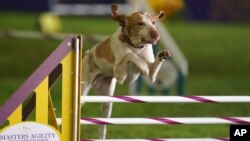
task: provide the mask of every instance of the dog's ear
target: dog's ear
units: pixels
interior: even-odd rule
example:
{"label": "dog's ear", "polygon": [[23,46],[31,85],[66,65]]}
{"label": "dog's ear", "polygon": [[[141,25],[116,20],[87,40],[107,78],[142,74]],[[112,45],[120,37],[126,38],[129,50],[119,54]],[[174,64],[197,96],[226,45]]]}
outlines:
{"label": "dog's ear", "polygon": [[118,15],[116,12],[118,9],[118,5],[116,4],[112,4],[111,7],[112,15],[111,15],[113,20],[114,20],[118,21],[121,26],[124,27],[125,26],[125,22],[127,21],[125,21],[127,17],[127,16],[123,14]]}
{"label": "dog's ear", "polygon": [[163,11],[161,11],[153,17],[157,18],[155,19],[161,19],[161,20],[165,18],[166,17],[166,13]]}

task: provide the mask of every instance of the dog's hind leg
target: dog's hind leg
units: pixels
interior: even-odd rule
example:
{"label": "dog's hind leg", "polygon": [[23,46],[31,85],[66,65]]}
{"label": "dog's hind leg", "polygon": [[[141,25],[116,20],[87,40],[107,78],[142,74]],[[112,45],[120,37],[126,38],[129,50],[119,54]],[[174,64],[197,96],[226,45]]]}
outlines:
{"label": "dog's hind leg", "polygon": [[[116,84],[116,79],[112,77],[100,77],[96,82],[94,86],[94,87],[99,95],[113,96],[115,88]],[[112,103],[102,103],[101,108],[102,113],[105,118],[109,118],[111,117],[112,109]],[[107,125],[101,125],[100,127],[99,134],[99,138],[101,139],[106,139]]]}
{"label": "dog's hind leg", "polygon": [[[81,97],[82,96],[87,96],[89,92],[92,87],[92,85],[90,84],[85,83],[87,82],[83,82],[82,87],[83,90],[82,91]],[[85,102],[81,102],[82,107],[83,106]],[[84,98],[85,97],[83,97],[83,98]]]}
{"label": "dog's hind leg", "polygon": [[85,82],[84,81],[82,87],[83,85],[82,89],[83,87],[82,96],[87,96],[88,94],[88,93],[92,87],[92,85]]}

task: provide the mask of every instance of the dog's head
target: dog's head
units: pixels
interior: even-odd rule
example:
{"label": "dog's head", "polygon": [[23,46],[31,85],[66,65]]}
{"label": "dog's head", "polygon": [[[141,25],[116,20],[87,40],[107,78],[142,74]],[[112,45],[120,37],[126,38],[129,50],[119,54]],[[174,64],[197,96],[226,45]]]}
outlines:
{"label": "dog's head", "polygon": [[130,40],[132,44],[136,45],[134,46],[139,46],[147,44],[156,44],[160,37],[160,35],[157,29],[156,28],[156,20],[164,18],[166,14],[162,11],[155,15],[150,15],[149,13],[143,12],[136,12],[132,14],[129,16],[122,14],[117,14],[118,5],[114,4],[111,6],[112,14],[112,19],[118,22],[119,23],[123,30],[123,31]]}

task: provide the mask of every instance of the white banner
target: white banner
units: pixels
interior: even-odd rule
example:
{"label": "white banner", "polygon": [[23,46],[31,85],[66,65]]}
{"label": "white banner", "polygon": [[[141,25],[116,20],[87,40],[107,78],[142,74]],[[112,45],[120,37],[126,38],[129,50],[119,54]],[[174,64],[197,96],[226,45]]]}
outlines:
{"label": "white banner", "polygon": [[44,124],[33,122],[23,122],[18,124],[12,125],[4,129],[0,134],[0,141],[60,141],[60,139],[59,135],[55,129],[54,130],[52,126],[49,126]]}

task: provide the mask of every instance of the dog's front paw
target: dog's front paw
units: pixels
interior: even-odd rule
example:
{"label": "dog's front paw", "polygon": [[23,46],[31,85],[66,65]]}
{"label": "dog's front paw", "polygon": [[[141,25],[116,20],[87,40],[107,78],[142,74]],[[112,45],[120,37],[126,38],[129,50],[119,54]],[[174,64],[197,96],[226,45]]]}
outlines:
{"label": "dog's front paw", "polygon": [[118,83],[122,85],[124,82],[126,78],[127,77],[123,77],[120,76],[116,77],[115,77]]}
{"label": "dog's front paw", "polygon": [[162,61],[166,59],[170,58],[171,54],[170,54],[169,50],[164,50],[160,52],[159,52],[157,56],[158,56],[159,60]]}
{"label": "dog's front paw", "polygon": [[139,68],[142,75],[148,76],[149,74],[149,68],[147,63],[146,62],[142,62],[144,63],[141,63]]}
{"label": "dog's front paw", "polygon": [[122,68],[117,67],[119,68],[116,68],[114,72],[114,76],[119,84],[123,84],[127,76],[127,75],[124,71],[120,70]]}

